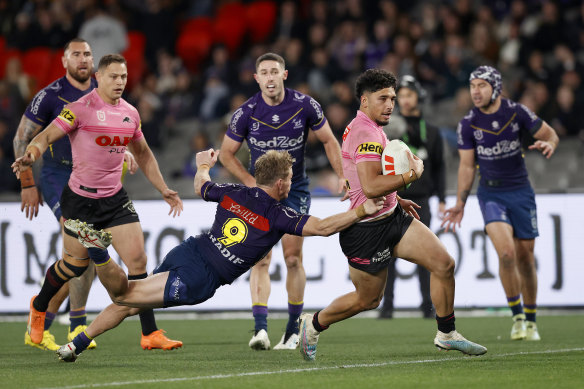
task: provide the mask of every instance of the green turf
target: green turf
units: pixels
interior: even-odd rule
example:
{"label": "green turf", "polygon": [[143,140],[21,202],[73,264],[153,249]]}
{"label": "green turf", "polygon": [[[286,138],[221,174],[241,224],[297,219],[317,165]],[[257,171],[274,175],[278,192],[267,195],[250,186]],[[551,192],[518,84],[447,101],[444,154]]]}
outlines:
{"label": "green turf", "polygon": [[[143,351],[138,344],[139,322],[130,320],[98,338],[98,349],[85,351],[75,363],[59,362],[54,353],[35,349],[23,345],[24,323],[0,323],[2,346],[0,353],[0,388],[87,388],[91,387],[158,388],[162,387],[185,388],[201,387],[210,388],[386,388],[584,388],[584,315],[567,316],[541,316],[538,320],[542,342],[512,341],[508,339],[511,322],[509,317],[457,318],[457,328],[466,337],[486,346],[489,350],[485,356],[470,358],[456,352],[438,352],[432,342],[435,332],[435,321],[415,318],[401,318],[384,321],[357,317],[337,324],[321,335],[316,363],[305,362],[297,351],[252,351],[247,346],[250,336],[251,320],[159,320],[159,326],[168,331],[168,335],[185,343],[183,349],[171,351]],[[278,341],[285,326],[284,320],[269,320],[272,345]],[[55,324],[52,329],[58,341],[64,341],[66,328]]]}

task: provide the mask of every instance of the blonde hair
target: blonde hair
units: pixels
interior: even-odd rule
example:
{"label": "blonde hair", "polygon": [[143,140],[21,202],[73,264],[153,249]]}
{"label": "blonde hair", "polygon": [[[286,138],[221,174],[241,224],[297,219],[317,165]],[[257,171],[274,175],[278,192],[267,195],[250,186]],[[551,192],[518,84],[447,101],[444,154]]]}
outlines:
{"label": "blonde hair", "polygon": [[286,151],[270,150],[255,161],[255,178],[258,185],[272,186],[278,179],[286,179],[295,159]]}

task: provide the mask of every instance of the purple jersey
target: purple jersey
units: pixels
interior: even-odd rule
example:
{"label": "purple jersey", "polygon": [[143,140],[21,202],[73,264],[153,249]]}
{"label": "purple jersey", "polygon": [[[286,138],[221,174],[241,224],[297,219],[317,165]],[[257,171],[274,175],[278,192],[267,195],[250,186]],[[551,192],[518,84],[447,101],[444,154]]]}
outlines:
{"label": "purple jersey", "polygon": [[528,175],[525,164],[522,148],[522,135],[527,132],[533,135],[541,128],[543,121],[523,105],[507,99],[502,98],[499,110],[492,114],[485,114],[475,107],[461,120],[457,128],[458,148],[463,150],[474,149],[476,160],[479,166],[479,174],[480,178],[479,185],[487,188],[509,190],[529,185]]}
{"label": "purple jersey", "polygon": [[254,95],[234,112],[229,126],[226,133],[230,138],[240,143],[246,140],[251,153],[250,174],[254,176],[255,166],[255,161],[262,155],[269,150],[288,151],[294,159],[292,183],[297,182],[305,177],[304,153],[309,128],[316,131],[327,122],[319,103],[311,97],[291,89],[285,88],[285,96],[283,102],[276,106],[269,106],[263,99],[260,92]]}
{"label": "purple jersey", "polygon": [[222,283],[230,283],[244,273],[265,256],[284,234],[301,235],[304,226],[310,216],[300,214],[278,202],[261,189],[257,187],[250,188],[239,184],[218,184],[208,181],[201,187],[201,193],[204,200],[219,203],[213,224],[209,232],[198,237],[200,251],[222,278]]}
{"label": "purple jersey", "polygon": [[[48,126],[61,112],[66,104],[74,102],[97,87],[97,81],[92,78],[90,86],[87,90],[81,91],[70,84],[65,76],[56,80],[52,83],[38,92],[28,106],[24,114],[29,119],[35,123],[44,127]],[[70,141],[68,137],[63,137],[51,145],[43,154],[43,166],[49,167],[54,166],[72,168],[72,154]]]}

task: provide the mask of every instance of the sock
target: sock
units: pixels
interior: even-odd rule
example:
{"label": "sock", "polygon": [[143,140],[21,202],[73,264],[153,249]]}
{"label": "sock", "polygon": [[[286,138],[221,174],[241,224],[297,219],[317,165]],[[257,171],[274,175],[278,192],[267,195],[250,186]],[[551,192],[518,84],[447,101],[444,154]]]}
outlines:
{"label": "sock", "polygon": [[255,333],[256,333],[263,329],[267,331],[267,323],[268,309],[267,305],[261,304],[252,304],[252,314],[254,318],[255,322]]}
{"label": "sock", "polygon": [[45,279],[38,295],[33,302],[33,306],[37,311],[42,312],[46,312],[49,302],[52,298],[59,290],[68,280],[64,280],[59,277],[55,270],[56,263],[50,266],[46,273]]}
{"label": "sock", "polygon": [[535,304],[524,304],[524,309],[526,317],[526,321],[536,322],[536,317],[537,305]]}
{"label": "sock", "polygon": [[84,309],[72,310],[69,312],[70,320],[70,327],[69,332],[73,332],[77,326],[82,325],[86,325],[86,320],[87,316],[86,314],[86,310],[83,308]]}
{"label": "sock", "polygon": [[315,329],[319,332],[321,332],[329,328],[329,326],[325,326],[320,324],[318,320],[318,316],[320,312],[321,311],[317,311],[313,316],[312,323]]}
{"label": "sock", "polygon": [[86,331],[83,331],[73,339],[73,343],[76,347],[75,354],[79,355],[82,352],[87,348],[93,339],[87,335]]}
{"label": "sock", "polygon": [[508,304],[512,312],[513,316],[524,313],[523,312],[523,308],[521,302],[520,295],[519,295],[511,297],[507,297]]}
{"label": "sock", "polygon": [[44,329],[45,331],[49,329],[52,324],[53,321],[56,316],[56,313],[46,312],[45,318]]}
{"label": "sock", "polygon": [[455,330],[455,316],[453,311],[450,315],[447,315],[443,317],[438,317],[440,316],[436,315],[436,319],[438,327],[438,330],[444,333],[450,333],[450,332]]}
{"label": "sock", "polygon": [[[139,314],[142,330],[142,334],[145,336],[149,335],[154,332],[158,330],[153,310],[149,308],[149,310],[144,311]],[[142,274],[132,275],[128,275],[128,280],[137,280],[147,278],[147,272]],[[95,266],[98,266],[97,262]]]}
{"label": "sock", "polygon": [[108,263],[111,259],[107,250],[103,249],[93,248],[88,248],[89,256],[96,266],[102,266]]}
{"label": "sock", "polygon": [[303,308],[303,302],[296,303],[288,302],[288,307],[289,319],[286,328],[286,334],[285,338],[286,340],[293,334],[298,334],[299,330],[299,325],[298,320],[302,312]]}

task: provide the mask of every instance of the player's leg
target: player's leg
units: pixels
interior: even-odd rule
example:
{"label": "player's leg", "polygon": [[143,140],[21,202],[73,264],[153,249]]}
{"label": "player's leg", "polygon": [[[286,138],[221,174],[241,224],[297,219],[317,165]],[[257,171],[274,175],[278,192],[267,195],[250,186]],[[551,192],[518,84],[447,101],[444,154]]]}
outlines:
{"label": "player's leg", "polygon": [[[147,277],[146,267],[147,259],[144,244],[143,232],[139,221],[130,223],[113,226],[108,229],[112,234],[112,244],[117,252],[128,269],[128,280],[139,280]],[[153,310],[149,309],[140,312],[140,319],[142,330],[141,346],[145,349],[159,348],[164,349],[174,349],[182,346],[182,342],[169,339],[164,334],[163,330],[158,329]]]}
{"label": "player's leg", "polygon": [[305,360],[312,361],[316,358],[317,345],[320,333],[328,328],[332,324],[351,317],[363,311],[377,308],[382,298],[387,277],[387,272],[386,268],[374,274],[368,273],[350,266],[349,269],[351,279],[355,287],[355,291],[346,294],[337,298],[322,310],[317,312],[313,315],[305,313],[301,315],[300,322],[299,343],[300,351]]}
{"label": "player's leg", "polygon": [[435,307],[438,330],[433,343],[440,349],[449,350],[457,350],[469,355],[480,355],[486,353],[487,349],[480,345],[467,340],[462,335],[456,331],[454,309],[455,282],[454,277],[454,260],[448,253],[444,245],[432,231],[418,220],[414,219],[399,242],[394,248],[394,255],[409,261],[425,267],[430,273],[430,289],[431,297]]}
{"label": "player's leg", "polygon": [[394,303],[394,288],[396,276],[396,261],[392,260],[388,265],[387,272],[387,281],[385,286],[384,293],[381,311],[380,309],[378,318],[383,319],[390,319],[393,317]]}
{"label": "player's leg", "polygon": [[[435,318],[435,312],[431,298],[430,289],[430,272],[422,266],[417,266],[417,273],[422,301],[420,307],[424,318]],[[413,199],[421,208],[417,210],[420,217],[420,221],[426,226],[430,228],[431,218],[429,199],[426,197]]]}
{"label": "player's leg", "polygon": [[54,351],[58,350],[60,346],[56,343],[54,335],[50,332],[49,328],[51,327],[52,323],[55,318],[59,308],[68,296],[68,283],[67,281],[49,302],[45,316],[43,336],[41,342],[37,344],[33,342],[29,334],[28,329],[25,333],[24,339],[25,345],[31,346],[43,350],[47,350]]}
{"label": "player's leg", "polygon": [[306,276],[303,264],[302,258],[303,237],[295,236],[286,234],[281,239],[285,263],[287,268],[286,285],[288,300],[288,312],[289,316],[285,332],[280,341],[274,348],[275,350],[280,349],[296,349],[298,342],[298,320],[303,309],[304,292],[306,284]]}
{"label": "player's leg", "polygon": [[534,239],[515,239],[515,243],[517,256],[517,263],[521,281],[524,307],[526,319],[526,334],[525,339],[537,341],[541,339],[536,326],[537,296],[538,281],[534,253]]}
{"label": "player's leg", "polygon": [[252,302],[252,314],[254,318],[254,334],[249,343],[249,347],[255,350],[270,350],[270,343],[267,331],[268,301],[271,291],[271,285],[269,271],[269,267],[271,262],[272,252],[271,250],[263,259],[258,262],[251,268],[250,277],[250,290]]}

